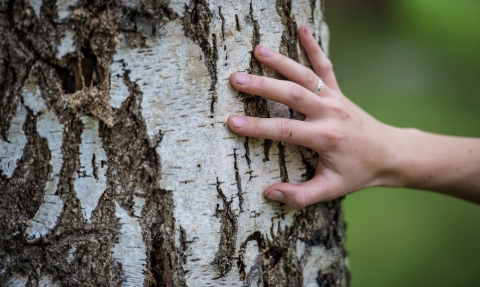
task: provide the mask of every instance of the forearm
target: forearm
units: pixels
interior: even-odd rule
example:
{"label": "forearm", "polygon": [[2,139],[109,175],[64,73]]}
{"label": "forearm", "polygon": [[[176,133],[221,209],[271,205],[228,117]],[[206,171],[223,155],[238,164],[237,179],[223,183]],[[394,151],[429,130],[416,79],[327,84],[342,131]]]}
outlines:
{"label": "forearm", "polygon": [[391,167],[390,180],[391,185],[433,191],[451,195],[480,204],[480,139],[437,135],[413,129],[404,129],[392,128],[397,132],[392,147],[392,158],[395,166]]}

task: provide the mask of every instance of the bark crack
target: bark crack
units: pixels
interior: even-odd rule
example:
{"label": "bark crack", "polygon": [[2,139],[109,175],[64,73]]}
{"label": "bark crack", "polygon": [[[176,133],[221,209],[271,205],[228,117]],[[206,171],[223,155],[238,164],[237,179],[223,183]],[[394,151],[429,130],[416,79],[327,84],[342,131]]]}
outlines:
{"label": "bark crack", "polygon": [[91,164],[92,164],[93,175],[96,180],[100,179],[98,177],[98,168],[95,161],[95,153],[93,153]]}
{"label": "bark crack", "polygon": [[[240,95],[243,98],[245,114],[248,116],[265,118],[269,118],[270,116],[268,108],[267,100],[261,97],[241,92]],[[251,1],[250,4],[249,17],[253,24],[252,48],[255,48],[260,42],[260,29],[259,25],[258,20],[255,19],[253,11],[253,5]],[[251,57],[248,72],[249,74],[260,75],[264,74],[263,68],[261,63],[256,59],[252,49],[251,53]],[[264,152],[265,156],[264,161],[269,161],[269,149],[271,145],[271,141],[266,139],[264,142]],[[244,147],[245,145],[247,163],[250,169],[249,144],[249,139],[250,138],[246,137]]]}
{"label": "bark crack", "polygon": [[282,183],[283,182],[287,182],[289,181],[288,176],[288,172],[286,167],[285,150],[285,149],[282,143],[280,142],[278,142],[279,158],[278,162],[279,162],[280,175]]}
{"label": "bark crack", "polygon": [[[204,56],[205,63],[211,79],[210,91],[212,92],[211,109],[211,116],[213,119],[214,111],[214,106],[217,100],[216,87],[218,80],[218,73],[216,65],[218,60],[217,41],[215,33],[210,34],[210,26],[211,20],[215,17],[208,7],[208,3],[204,0],[191,0],[189,4],[185,6],[185,11],[183,19],[183,24],[185,36],[190,39],[202,49]],[[212,37],[212,45],[210,45],[207,34]]]}
{"label": "bark crack", "polygon": [[237,191],[238,191],[237,195],[239,200],[239,204],[240,212],[243,212],[243,203],[244,201],[243,196],[243,192],[241,183],[241,179],[238,166],[236,149],[234,149],[234,164],[235,176],[237,187]]}
{"label": "bark crack", "polygon": [[235,14],[236,28],[237,31],[241,32],[241,27],[239,21],[238,14]]}
{"label": "bark crack", "polygon": [[219,6],[219,14],[221,21],[222,40],[223,42],[225,39],[225,19],[222,13],[222,8],[223,7]]}
{"label": "bark crack", "polygon": [[295,20],[291,15],[292,0],[279,0],[277,3],[277,12],[281,19],[282,23],[284,27],[281,41],[279,51],[282,54],[298,62],[298,54],[297,45],[298,41],[297,26]]}
{"label": "bark crack", "polygon": [[221,201],[223,205],[223,209],[217,204],[215,216],[221,220],[219,248],[212,263],[217,271],[219,276],[216,279],[223,277],[231,270],[233,260],[235,256],[236,241],[238,228],[237,225],[237,216],[232,209],[232,200],[228,201],[220,186],[223,183],[217,178],[216,186],[217,196]]}
{"label": "bark crack", "polygon": [[270,149],[272,145],[273,141],[268,139],[264,139],[263,145],[264,157],[263,162],[269,161],[270,160],[269,157]]}
{"label": "bark crack", "polygon": [[[240,246],[238,254],[237,265],[239,272],[240,279],[245,282],[246,276],[246,270],[245,259],[244,259],[247,243],[253,240],[257,241],[257,244],[260,251],[264,248],[265,248],[265,243],[260,232],[256,231],[248,236],[246,240],[240,244]],[[259,267],[260,269],[261,267],[261,263]]]}
{"label": "bark crack", "polygon": [[[249,148],[249,137],[245,137],[244,147],[245,149],[245,156],[249,170],[251,169],[251,162]],[[250,179],[251,181],[251,178]]]}

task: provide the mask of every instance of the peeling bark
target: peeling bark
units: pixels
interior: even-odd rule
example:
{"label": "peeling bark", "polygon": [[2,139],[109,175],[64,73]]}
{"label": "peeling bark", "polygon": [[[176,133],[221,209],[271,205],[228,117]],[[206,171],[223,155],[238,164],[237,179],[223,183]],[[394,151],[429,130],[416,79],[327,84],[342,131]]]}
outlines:
{"label": "peeling bark", "polygon": [[315,205],[300,211],[264,199],[260,192],[270,184],[279,181],[301,182],[313,177],[317,155],[308,149],[268,140],[239,137],[225,127],[226,118],[233,113],[262,117],[281,117],[302,119],[302,115],[281,104],[233,90],[229,84],[230,73],[239,71],[279,78],[283,77],[260,64],[253,56],[253,48],[261,43],[309,66],[308,61],[298,43],[296,32],[298,25],[308,24],[325,49],[328,44],[328,29],[323,18],[323,5],[320,0],[235,1],[65,0],[0,0],[0,211],[0,286],[348,286],[347,256],[344,246],[345,235],[340,200]]}

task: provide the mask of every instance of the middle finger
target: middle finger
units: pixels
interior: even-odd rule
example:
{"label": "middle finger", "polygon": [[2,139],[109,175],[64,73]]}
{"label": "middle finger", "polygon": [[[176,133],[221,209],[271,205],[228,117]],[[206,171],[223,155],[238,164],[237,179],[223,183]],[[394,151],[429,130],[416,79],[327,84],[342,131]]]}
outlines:
{"label": "middle finger", "polygon": [[319,82],[319,78],[314,71],[279,53],[271,50],[263,46],[259,45],[254,50],[255,56],[259,61],[280,73],[292,81],[297,83],[310,91],[314,91],[317,89]]}

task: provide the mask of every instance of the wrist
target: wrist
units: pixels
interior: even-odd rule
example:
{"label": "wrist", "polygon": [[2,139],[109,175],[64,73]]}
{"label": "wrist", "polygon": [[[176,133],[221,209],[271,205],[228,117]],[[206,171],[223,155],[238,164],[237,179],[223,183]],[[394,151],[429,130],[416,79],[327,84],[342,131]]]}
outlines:
{"label": "wrist", "polygon": [[409,173],[414,167],[414,158],[419,154],[415,155],[415,139],[421,131],[411,128],[399,128],[383,124],[382,133],[380,142],[378,166],[377,174],[373,186],[400,187],[404,187],[409,185]]}

